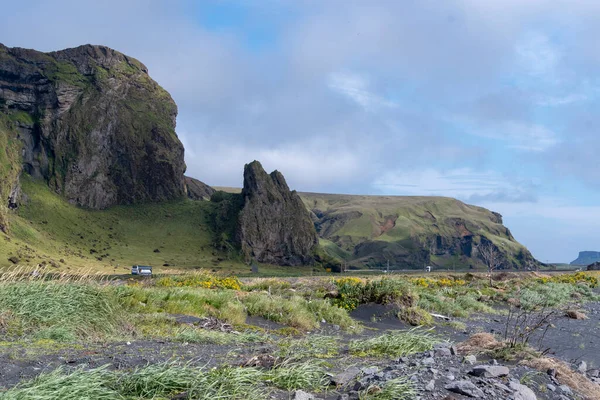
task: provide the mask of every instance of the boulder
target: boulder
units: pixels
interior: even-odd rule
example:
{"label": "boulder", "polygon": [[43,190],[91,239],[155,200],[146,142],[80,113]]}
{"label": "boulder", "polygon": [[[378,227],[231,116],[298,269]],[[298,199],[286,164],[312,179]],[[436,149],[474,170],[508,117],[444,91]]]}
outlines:
{"label": "boulder", "polygon": [[508,387],[514,391],[513,396],[513,400],[537,400],[535,393],[531,389],[526,386],[519,383],[514,382],[510,382]]}
{"label": "boulder", "polygon": [[333,376],[331,379],[332,383],[337,386],[345,386],[359,375],[362,371],[357,367],[350,367],[345,371]]}
{"label": "boulder", "polygon": [[509,373],[509,368],[504,366],[496,365],[480,365],[473,368],[468,374],[479,377],[492,378],[507,376]]}
{"label": "boulder", "polygon": [[461,380],[459,381],[455,381],[445,385],[445,389],[452,392],[470,397],[477,398],[484,398],[484,392],[480,389],[472,382],[468,380]]}

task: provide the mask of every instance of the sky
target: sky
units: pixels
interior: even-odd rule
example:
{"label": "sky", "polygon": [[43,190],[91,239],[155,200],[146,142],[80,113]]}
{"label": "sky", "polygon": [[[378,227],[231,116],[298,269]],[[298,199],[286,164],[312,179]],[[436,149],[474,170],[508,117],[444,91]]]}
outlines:
{"label": "sky", "polygon": [[596,0],[377,0],[373,1],[333,0],[306,1],[296,0],[190,0],[16,1],[0,0],[0,44],[51,51],[89,43],[106,45],[143,61],[153,78],[171,93],[179,108],[176,130],[186,149],[187,174],[215,186],[241,186],[243,165],[257,158],[269,170],[280,169],[294,190],[330,193],[450,196],[500,212],[511,231],[540,261],[569,262],[582,250],[600,250],[600,172],[599,153],[600,57],[600,3]]}

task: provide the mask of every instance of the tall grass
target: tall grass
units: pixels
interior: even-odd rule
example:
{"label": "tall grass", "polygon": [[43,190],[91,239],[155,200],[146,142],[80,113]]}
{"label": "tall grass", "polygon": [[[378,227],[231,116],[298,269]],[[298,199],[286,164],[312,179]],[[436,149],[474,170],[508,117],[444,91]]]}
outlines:
{"label": "tall grass", "polygon": [[417,393],[411,381],[404,377],[400,377],[386,382],[380,386],[376,385],[372,385],[359,393],[359,400],[408,400],[416,398]]}
{"label": "tall grass", "polygon": [[269,385],[288,390],[300,389],[316,390],[325,388],[330,383],[324,369],[320,364],[308,362],[300,363],[290,361],[282,364],[267,372],[255,368],[227,367],[212,369],[188,364],[166,363],[139,368],[129,372],[108,371],[105,367],[90,370],[78,369],[68,372],[58,369],[50,373],[46,373],[28,382],[23,383],[0,394],[0,400],[101,400],[164,399],[180,396],[185,399],[204,400],[261,400],[268,397]]}
{"label": "tall grass", "polygon": [[46,274],[32,275],[24,275],[20,272],[5,274],[0,278],[0,314],[10,315],[13,320],[13,325],[18,325],[20,334],[34,333],[39,338],[45,338],[59,340],[72,340],[76,337],[98,337],[116,332],[121,324],[123,315],[114,295],[104,286],[96,282],[89,277],[74,277],[66,276],[52,277]]}
{"label": "tall grass", "polygon": [[417,329],[412,329],[407,331],[397,331],[388,333],[364,340],[362,339],[352,340],[349,344],[349,351],[354,354],[360,356],[393,357],[398,357],[420,352],[431,350],[435,344],[441,341],[429,332]]}
{"label": "tall grass", "polygon": [[21,384],[3,393],[0,393],[0,400],[80,400],[82,399],[107,400],[123,399],[118,393],[107,385],[112,380],[112,374],[103,368],[86,371],[79,369],[69,373],[59,368],[52,372],[41,375],[31,381]]}
{"label": "tall grass", "polygon": [[292,359],[288,359],[265,374],[265,379],[273,385],[281,389],[288,390],[304,389],[305,390],[319,390],[328,386],[330,381],[326,371],[321,362],[310,360],[299,362]]}

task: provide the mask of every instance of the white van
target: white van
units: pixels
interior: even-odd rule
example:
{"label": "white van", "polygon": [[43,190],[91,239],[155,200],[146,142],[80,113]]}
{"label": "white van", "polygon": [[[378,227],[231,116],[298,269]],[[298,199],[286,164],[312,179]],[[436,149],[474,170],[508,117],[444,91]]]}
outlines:
{"label": "white van", "polygon": [[135,266],[132,266],[131,274],[134,275],[138,275],[151,276],[152,274],[152,268],[153,267],[149,266],[133,265]]}

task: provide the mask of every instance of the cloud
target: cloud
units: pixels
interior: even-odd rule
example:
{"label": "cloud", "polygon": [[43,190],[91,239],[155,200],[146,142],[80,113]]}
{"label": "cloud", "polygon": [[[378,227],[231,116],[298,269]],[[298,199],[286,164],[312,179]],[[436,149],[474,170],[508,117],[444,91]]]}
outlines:
{"label": "cloud", "polygon": [[443,171],[433,169],[387,172],[374,181],[374,185],[381,193],[417,196],[443,196],[454,197],[479,204],[490,202],[529,203],[536,202],[537,198],[532,191],[534,187],[533,183],[515,182],[508,178],[492,171],[477,171],[465,168]]}
{"label": "cloud", "polygon": [[329,88],[346,96],[368,111],[370,111],[380,107],[397,107],[396,103],[387,100],[371,91],[370,88],[370,81],[365,77],[356,73],[342,72],[330,74],[329,83]]}

